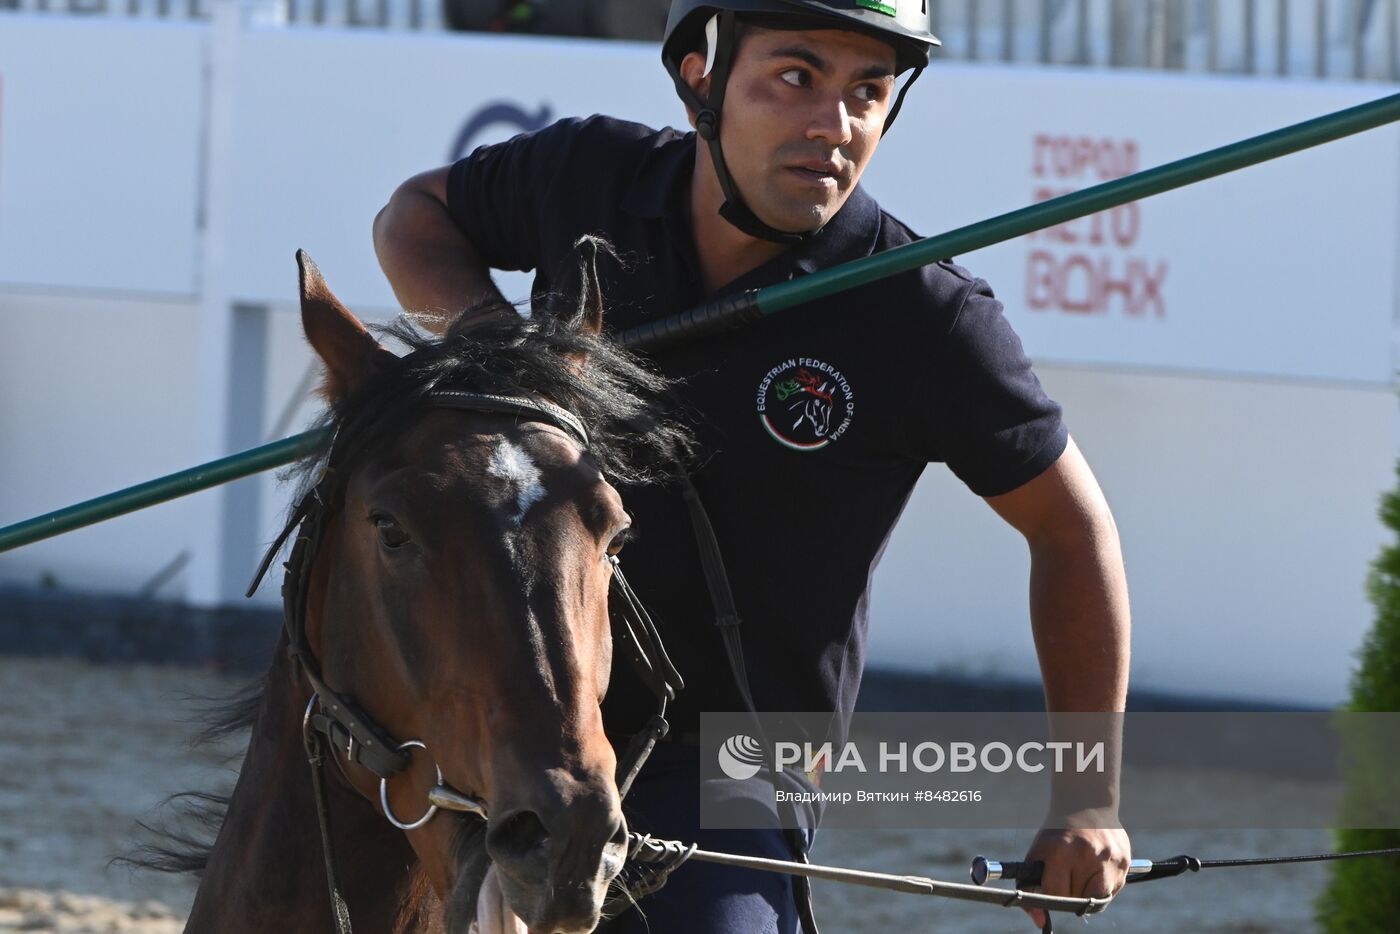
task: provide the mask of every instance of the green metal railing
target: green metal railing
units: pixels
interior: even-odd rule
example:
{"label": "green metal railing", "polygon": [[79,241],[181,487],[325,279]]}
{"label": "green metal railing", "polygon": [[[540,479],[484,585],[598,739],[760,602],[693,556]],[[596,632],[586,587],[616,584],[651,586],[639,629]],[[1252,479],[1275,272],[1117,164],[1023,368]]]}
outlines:
{"label": "green metal railing", "polygon": [[[1140,199],[1185,186],[1395,122],[1400,121],[1400,94],[1396,94],[1050,200],[876,255],[754,292],[720,306],[704,306],[622,335],[628,346],[649,347],[667,340],[720,329],[956,255],[963,254]],[[308,432],[97,498],[0,529],[0,552],[5,551],[292,462],[316,448],[323,434]]]}

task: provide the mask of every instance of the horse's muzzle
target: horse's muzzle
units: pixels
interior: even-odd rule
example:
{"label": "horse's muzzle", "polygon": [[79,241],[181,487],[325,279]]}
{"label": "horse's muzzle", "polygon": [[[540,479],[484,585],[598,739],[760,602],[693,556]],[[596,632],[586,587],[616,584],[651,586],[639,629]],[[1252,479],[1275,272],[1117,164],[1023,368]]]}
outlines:
{"label": "horse's muzzle", "polygon": [[584,792],[567,799],[556,794],[553,786],[544,786],[528,801],[534,807],[521,807],[494,815],[486,835],[486,850],[495,864],[502,891],[515,912],[533,931],[554,934],[585,934],[597,925],[609,883],[622,869],[628,841],[627,830],[615,793]]}

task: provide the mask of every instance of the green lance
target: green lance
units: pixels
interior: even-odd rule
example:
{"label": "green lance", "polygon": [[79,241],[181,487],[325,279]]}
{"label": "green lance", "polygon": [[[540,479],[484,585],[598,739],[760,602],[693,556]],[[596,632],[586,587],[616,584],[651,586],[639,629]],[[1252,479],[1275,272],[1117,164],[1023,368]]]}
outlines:
{"label": "green lance", "polygon": [[[1024,208],[791,281],[726,298],[622,333],[619,340],[632,349],[653,349],[664,344],[742,326],[767,315],[947,258],[965,254],[1069,221],[1400,121],[1400,93],[1287,127]],[[0,553],[288,463],[313,452],[324,439],[322,432],[308,432],[1,528]]]}

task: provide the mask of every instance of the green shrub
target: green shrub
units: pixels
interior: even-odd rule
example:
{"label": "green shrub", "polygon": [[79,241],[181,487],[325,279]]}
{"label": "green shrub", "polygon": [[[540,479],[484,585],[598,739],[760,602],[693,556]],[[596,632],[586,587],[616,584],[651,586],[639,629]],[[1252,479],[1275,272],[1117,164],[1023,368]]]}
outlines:
{"label": "green shrub", "polygon": [[[1368,581],[1368,595],[1375,608],[1375,623],[1360,652],[1358,669],[1353,677],[1349,710],[1365,712],[1400,711],[1400,487],[1383,497],[1380,516],[1387,527],[1397,533],[1397,540],[1383,548],[1371,569]],[[1364,934],[1400,931],[1400,857],[1350,859],[1331,864],[1331,882],[1317,902],[1317,919],[1322,930],[1339,934]],[[1337,836],[1338,849],[1348,851],[1400,847],[1400,830],[1341,830]]]}

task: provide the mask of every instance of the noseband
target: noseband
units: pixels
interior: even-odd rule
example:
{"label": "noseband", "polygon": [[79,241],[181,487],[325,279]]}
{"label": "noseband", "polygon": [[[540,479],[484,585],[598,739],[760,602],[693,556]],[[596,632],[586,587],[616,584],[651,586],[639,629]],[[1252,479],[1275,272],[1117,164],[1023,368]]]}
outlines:
{"label": "noseband", "polygon": [[[338,934],[351,934],[348,912],[336,884],[324,789],[323,765],[329,750],[341,750],[346,760],[365,767],[380,779],[380,800],[386,819],[402,830],[423,827],[441,808],[488,820],[487,802],[447,786],[434,759],[438,782],[429,794],[429,806],[422,816],[410,822],[401,821],[388,805],[387,781],[408,767],[413,750],[429,753],[421,739],[397,740],[360,708],[353,698],[331,689],[323,680],[320,663],[306,641],[306,616],[310,574],[359,443],[380,423],[349,422],[338,429],[319,480],[296,503],[285,527],[267,551],[246,594],[253,594],[287,539],[296,532],[282,587],[284,628],[290,655],[314,690],[303,717],[303,737],[310,762],[332,904]],[[617,769],[616,784],[624,797],[654,747],[670,728],[665,717],[667,705],[684,683],[667,655],[654,623],[624,577],[617,556],[608,557],[612,567],[610,613],[614,635],[637,674],[657,698],[658,710],[633,738]],[[546,400],[443,388],[426,391],[420,402],[426,407],[509,415],[553,425],[572,437],[586,450],[590,444],[586,428],[576,415]]]}

